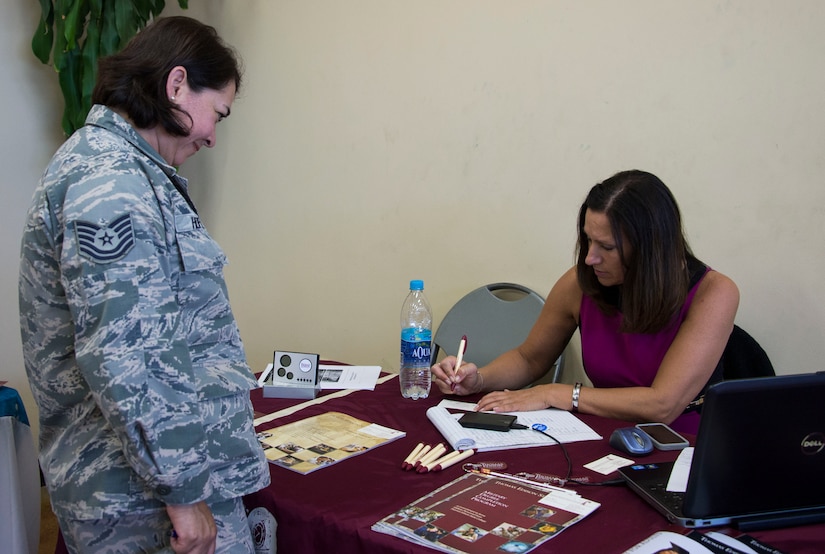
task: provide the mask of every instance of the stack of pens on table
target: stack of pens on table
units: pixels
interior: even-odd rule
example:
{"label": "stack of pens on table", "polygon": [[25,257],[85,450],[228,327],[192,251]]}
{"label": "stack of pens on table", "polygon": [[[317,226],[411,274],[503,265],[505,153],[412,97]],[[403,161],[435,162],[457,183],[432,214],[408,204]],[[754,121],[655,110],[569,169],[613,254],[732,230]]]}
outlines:
{"label": "stack of pens on table", "polygon": [[472,449],[462,451],[456,450],[444,455],[446,449],[444,445],[440,443],[434,447],[420,443],[416,447],[405,459],[402,464],[402,469],[409,471],[414,470],[419,473],[423,473],[440,471],[468,458],[476,452]]}

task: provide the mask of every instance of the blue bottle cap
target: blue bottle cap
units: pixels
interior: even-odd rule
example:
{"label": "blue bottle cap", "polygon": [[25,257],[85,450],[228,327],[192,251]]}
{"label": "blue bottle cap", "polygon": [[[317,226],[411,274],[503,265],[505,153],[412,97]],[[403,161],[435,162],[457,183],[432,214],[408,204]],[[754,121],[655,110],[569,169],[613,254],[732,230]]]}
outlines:
{"label": "blue bottle cap", "polygon": [[411,280],[410,283],[410,290],[423,290],[424,288],[424,284],[423,280]]}

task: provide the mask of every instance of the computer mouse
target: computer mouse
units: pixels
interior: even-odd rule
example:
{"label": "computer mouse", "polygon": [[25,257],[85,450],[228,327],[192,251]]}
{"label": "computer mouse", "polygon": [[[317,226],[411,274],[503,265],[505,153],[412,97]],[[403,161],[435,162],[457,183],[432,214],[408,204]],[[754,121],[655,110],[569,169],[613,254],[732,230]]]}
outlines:
{"label": "computer mouse", "polygon": [[653,444],[649,436],[635,427],[628,427],[615,429],[609,438],[609,444],[613,447],[625,453],[635,456],[642,456],[650,454],[653,450]]}

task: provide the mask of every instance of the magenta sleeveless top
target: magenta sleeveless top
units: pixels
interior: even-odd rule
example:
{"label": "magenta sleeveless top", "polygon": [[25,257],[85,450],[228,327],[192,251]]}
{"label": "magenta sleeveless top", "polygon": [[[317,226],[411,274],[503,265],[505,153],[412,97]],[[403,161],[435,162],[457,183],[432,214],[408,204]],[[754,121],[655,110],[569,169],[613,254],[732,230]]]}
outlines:
{"label": "magenta sleeveless top", "polygon": [[[670,325],[657,333],[649,334],[623,333],[619,331],[623,315],[619,311],[612,315],[605,315],[588,295],[583,295],[580,310],[580,329],[583,365],[585,372],[596,388],[609,388],[638,386],[647,387],[651,385],[662,361],[686,316],[700,283],[710,269],[706,267],[701,276],[691,288],[677,317]],[[682,415],[670,425],[676,430],[695,435],[698,430],[699,414],[693,412]]]}

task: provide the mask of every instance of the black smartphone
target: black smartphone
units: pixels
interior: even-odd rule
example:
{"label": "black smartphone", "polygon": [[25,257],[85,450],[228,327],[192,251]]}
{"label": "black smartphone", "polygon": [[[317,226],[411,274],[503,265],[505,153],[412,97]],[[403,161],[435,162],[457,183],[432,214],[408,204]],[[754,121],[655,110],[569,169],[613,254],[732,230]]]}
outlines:
{"label": "black smartphone", "polygon": [[466,412],[458,421],[463,427],[489,430],[505,432],[510,430],[518,417],[513,415],[484,412]]}
{"label": "black smartphone", "polygon": [[643,423],[635,426],[646,433],[651,439],[655,447],[660,450],[678,450],[689,446],[689,442],[683,437],[668,426],[662,423]]}

